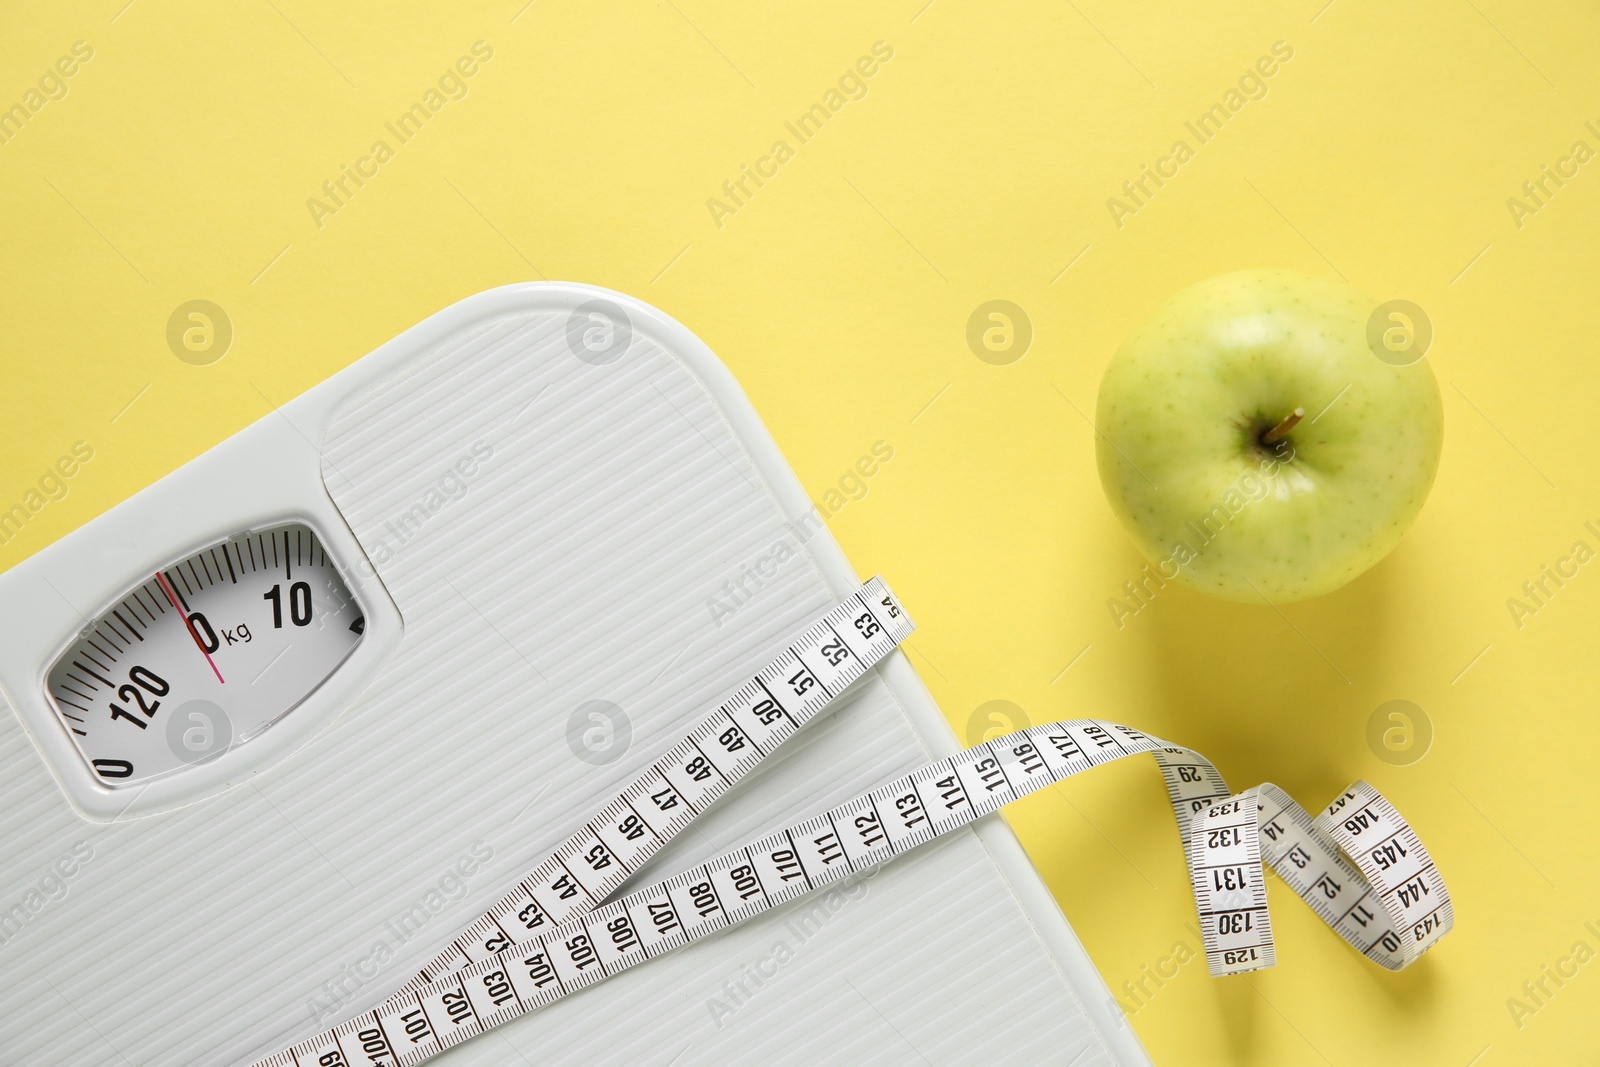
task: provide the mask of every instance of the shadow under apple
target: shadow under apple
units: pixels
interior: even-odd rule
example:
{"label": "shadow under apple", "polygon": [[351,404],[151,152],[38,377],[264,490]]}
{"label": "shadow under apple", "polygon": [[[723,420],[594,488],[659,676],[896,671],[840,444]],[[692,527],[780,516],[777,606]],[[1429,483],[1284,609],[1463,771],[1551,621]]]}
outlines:
{"label": "shadow under apple", "polygon": [[1367,761],[1363,725],[1378,697],[1377,685],[1387,674],[1386,662],[1392,653],[1392,571],[1384,561],[1337,591],[1299,603],[1250,605],[1217,599],[1170,581],[1158,590],[1122,635],[1143,645],[1141,659],[1150,665],[1156,696],[1149,727],[1165,739],[1192,747],[1212,758],[1235,788],[1270,780],[1286,789],[1313,813],[1359,775]]}

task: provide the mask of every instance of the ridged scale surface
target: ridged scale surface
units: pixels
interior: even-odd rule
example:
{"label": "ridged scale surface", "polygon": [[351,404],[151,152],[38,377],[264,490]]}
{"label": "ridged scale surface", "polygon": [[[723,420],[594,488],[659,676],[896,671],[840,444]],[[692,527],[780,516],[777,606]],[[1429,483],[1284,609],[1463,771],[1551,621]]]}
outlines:
{"label": "ridged scale surface", "polygon": [[[243,1063],[380,1001],[549,849],[660,753],[709,703],[767,660],[777,642],[834,602],[803,550],[717,625],[707,601],[777,542],[800,543],[710,396],[680,362],[641,333],[617,363],[594,367],[567,351],[561,316],[531,314],[504,319],[448,341],[345,407],[324,438],[324,480],[405,617],[403,642],[358,702],[301,751],[241,788],[180,812],[106,826],[85,823],[69,808],[13,716],[0,717],[0,913],[23,900],[51,863],[79,845],[93,850],[83,870],[0,946],[0,1064],[186,1065]],[[1107,1054],[977,838],[964,831],[844,890],[816,895],[589,990],[445,1054],[441,1064],[762,1063],[1105,1064]],[[644,877],[672,872],[808,811],[819,811],[928,759],[888,689],[874,675],[653,862]],[[600,767],[578,759],[566,740],[569,715],[587,700],[610,700],[630,717],[632,739],[625,755]],[[440,479],[477,446],[480,462],[462,494],[450,497]],[[479,869],[460,879],[451,866],[475,855]],[[448,501],[429,511],[430,489]]]}

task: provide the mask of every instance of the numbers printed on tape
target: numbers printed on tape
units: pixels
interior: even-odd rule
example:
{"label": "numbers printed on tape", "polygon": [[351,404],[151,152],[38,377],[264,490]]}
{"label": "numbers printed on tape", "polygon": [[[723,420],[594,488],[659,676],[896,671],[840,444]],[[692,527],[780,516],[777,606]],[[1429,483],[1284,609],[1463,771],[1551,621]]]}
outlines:
{"label": "numbers printed on tape", "polygon": [[615,901],[609,896],[639,866],[908,635],[914,627],[878,577],[873,579],[798,638],[464,933],[405,988],[376,1009],[263,1060],[256,1067],[362,1064],[409,1067],[477,1034],[615,974],[919,846],[1039,789],[1114,760],[1149,752],[1166,784],[1184,846],[1209,968],[1217,977],[1274,966],[1276,959],[1263,875],[1266,864],[1333,930],[1379,966],[1398,971],[1416,960],[1453,927],[1453,910],[1445,883],[1420,840],[1388,801],[1365,782],[1354,783],[1315,818],[1270,783],[1232,795],[1219,771],[1200,754],[1115,723],[1085,719],[1043,724],[992,739]]}
{"label": "numbers printed on tape", "polygon": [[710,805],[832,701],[835,696],[896,647],[914,628],[881,579],[874,578],[790,642],[782,653],[755,674],[586,825],[562,845],[420,973],[408,989],[501,951],[504,931],[535,932],[591,910]]}

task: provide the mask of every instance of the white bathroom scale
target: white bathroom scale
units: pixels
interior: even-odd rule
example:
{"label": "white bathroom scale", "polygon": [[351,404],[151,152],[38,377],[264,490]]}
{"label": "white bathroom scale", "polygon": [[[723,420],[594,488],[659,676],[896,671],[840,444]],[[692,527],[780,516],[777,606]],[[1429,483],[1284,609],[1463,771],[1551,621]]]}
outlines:
{"label": "white bathroom scale", "polygon": [[[795,633],[856,591],[859,581],[732,375],[694,334],[653,307],[606,289],[551,282],[491,289],[437,314],[0,576],[0,688],[11,708],[0,727],[0,1065],[239,1065],[252,1063],[382,1003]],[[992,815],[882,866],[670,953],[440,1053],[438,1063],[658,1065],[858,1063],[1140,1065],[1150,1062],[1006,823]],[[646,864],[646,880],[682,870],[748,838],[837,804],[961,747],[902,653],[890,652],[771,759]]]}

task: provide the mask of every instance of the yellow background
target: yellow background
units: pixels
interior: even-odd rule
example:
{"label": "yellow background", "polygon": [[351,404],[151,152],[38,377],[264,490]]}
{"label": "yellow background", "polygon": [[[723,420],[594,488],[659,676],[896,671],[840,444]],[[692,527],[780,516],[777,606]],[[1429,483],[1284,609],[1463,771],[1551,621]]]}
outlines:
{"label": "yellow background", "polygon": [[[1506,603],[1600,521],[1595,346],[1600,163],[1591,162],[1519,229],[1505,201],[1600,123],[1597,12],[1585,3],[1113,3],[587,3],[552,0],[366,6],[358,11],[298,0],[10,5],[0,17],[0,106],[10,107],[79,39],[95,56],[0,151],[1,509],[17,501],[79,439],[96,455],[0,554],[9,567],[440,308],[486,287],[538,277],[600,283],[652,301],[698,332],[733,369],[814,498],[882,439],[896,454],[831,524],[860,573],[883,572],[919,620],[912,657],[960,735],[984,701],[1012,700],[1032,722],[1091,713],[1121,720],[1206,752],[1238,787],[1272,779],[1313,807],[1359,776],[1383,789],[1424,835],[1455,893],[1458,929],[1419,965],[1396,977],[1356,956],[1274,882],[1277,970],[1214,982],[1197,959],[1137,1003],[1119,988],[1196,940],[1177,839],[1153,765],[1116,767],[1015,806],[1009,817],[1158,1064],[1539,1064],[1577,1062],[1600,1045],[1600,963],[1589,963],[1519,1028],[1506,1003],[1599,926],[1594,646],[1600,626],[1600,565],[1588,564],[1518,629]],[[1448,428],[1440,478],[1419,521],[1392,557],[1339,593],[1282,609],[1222,604],[1169,585],[1119,629],[1106,603],[1142,565],[1100,494],[1090,425],[1100,373],[1121,339],[1173,291],[1213,273],[1264,264],[1347,278],[1376,299],[1410,298],[1429,312]],[[494,58],[336,214],[315,225],[306,204],[479,39]],[[1159,156],[1277,40],[1295,57],[1135,215],[1115,226],[1105,201]],[[171,311],[197,297],[224,307],[236,333],[225,359],[199,368],[175,359],[164,336]],[[995,297],[1020,304],[1036,332],[1025,358],[1004,367],[979,361],[963,336],[971,310]],[[1431,752],[1409,767],[1382,763],[1365,740],[1372,709],[1397,697],[1423,707],[1436,733]],[[881,39],[895,56],[804,146],[783,129]],[[782,137],[796,155],[719,228],[705,202]]]}

